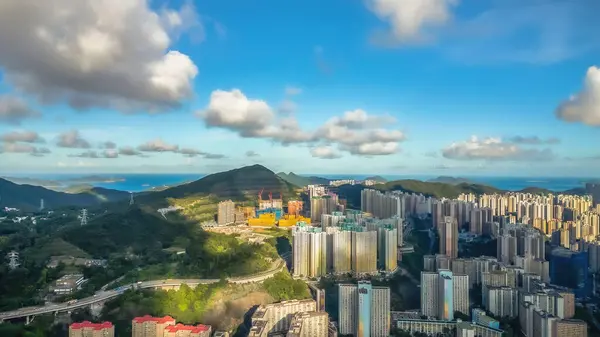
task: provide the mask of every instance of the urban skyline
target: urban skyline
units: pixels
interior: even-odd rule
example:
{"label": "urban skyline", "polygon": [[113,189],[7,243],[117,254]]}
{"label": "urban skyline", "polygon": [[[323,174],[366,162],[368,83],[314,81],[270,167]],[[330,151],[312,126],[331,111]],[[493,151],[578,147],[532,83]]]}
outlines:
{"label": "urban skyline", "polygon": [[[135,0],[130,7],[117,0],[99,11],[94,1],[86,0],[67,14],[57,9],[67,0],[54,0],[31,6],[15,1],[2,10],[0,32],[0,134],[3,170],[57,172],[212,172],[259,162],[278,170],[329,173],[364,173],[377,166],[379,173],[479,174],[503,175],[517,171],[527,176],[596,175],[599,163],[596,148],[599,96],[597,52],[600,46],[593,33],[600,25],[593,15],[600,5],[594,1],[537,1],[531,4],[518,1],[408,1],[362,0],[349,5],[339,0],[324,2],[294,0],[276,5],[263,0],[233,12],[228,2],[157,1]],[[63,27],[73,34],[62,35]]]}

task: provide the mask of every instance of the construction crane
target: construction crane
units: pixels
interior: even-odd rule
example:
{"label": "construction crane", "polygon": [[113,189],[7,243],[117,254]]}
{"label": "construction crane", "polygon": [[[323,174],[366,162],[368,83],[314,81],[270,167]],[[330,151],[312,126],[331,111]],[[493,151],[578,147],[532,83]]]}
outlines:
{"label": "construction crane", "polygon": [[261,202],[262,200],[262,195],[264,191],[264,188],[262,188],[258,195],[258,201]]}

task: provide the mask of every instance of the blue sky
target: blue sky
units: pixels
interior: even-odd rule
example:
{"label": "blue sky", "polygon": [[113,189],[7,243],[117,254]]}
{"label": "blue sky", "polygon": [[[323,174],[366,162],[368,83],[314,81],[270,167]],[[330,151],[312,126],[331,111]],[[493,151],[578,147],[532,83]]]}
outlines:
{"label": "blue sky", "polygon": [[600,70],[600,42],[595,35],[600,25],[593,15],[600,9],[600,3],[592,0],[341,0],[271,0],[143,1],[49,0],[39,5],[16,2],[0,7],[0,172],[214,172],[258,162],[274,170],[303,173],[410,174],[481,176],[596,176],[600,165]]}

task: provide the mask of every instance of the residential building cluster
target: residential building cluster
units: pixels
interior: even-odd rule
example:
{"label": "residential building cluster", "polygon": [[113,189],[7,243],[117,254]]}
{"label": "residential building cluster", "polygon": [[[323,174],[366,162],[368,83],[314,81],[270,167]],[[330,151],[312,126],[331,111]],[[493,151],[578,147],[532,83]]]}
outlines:
{"label": "residential building cluster", "polygon": [[290,337],[323,337],[336,336],[337,332],[334,327],[330,324],[328,315],[325,311],[320,311],[315,301],[311,299],[305,300],[293,300],[259,306],[252,316],[249,337],[285,336]]}
{"label": "residential building cluster", "polygon": [[291,200],[287,202],[287,214],[284,210],[283,198],[273,198],[272,193],[268,193],[269,199],[262,199],[263,193],[258,193],[258,207],[244,206],[238,206],[231,200],[220,201],[217,207],[217,226],[223,226],[237,224],[247,224],[254,227],[272,227],[276,226],[283,227],[290,227],[295,226],[297,222],[310,222],[312,219],[304,217],[304,205],[303,201],[297,200]]}
{"label": "residential building cluster", "polygon": [[361,211],[348,210],[345,214],[338,212],[323,215],[322,227],[313,227],[303,223],[299,223],[292,229],[292,244],[293,272],[294,276],[315,278],[331,273],[335,274],[352,273],[356,275],[373,274],[379,271],[392,272],[396,270],[398,258],[398,245],[402,245],[403,220],[397,217],[383,220],[365,216]]}
{"label": "residential building cluster", "polygon": [[[160,317],[146,316],[136,317],[132,320],[132,337],[212,337],[212,330],[211,326],[202,324],[194,325],[177,324],[175,319],[169,316]],[[69,337],[114,337],[114,328],[112,322],[94,323],[86,321],[84,322],[71,324],[69,328]]]}
{"label": "residential building cluster", "polygon": [[423,319],[421,317],[420,312],[392,312],[392,324],[398,329],[413,334],[419,333],[429,336],[436,336],[479,337],[503,337],[504,331],[499,329],[499,322],[485,315],[485,312],[474,310],[472,322],[462,321],[460,318],[453,321],[433,319],[435,318]]}

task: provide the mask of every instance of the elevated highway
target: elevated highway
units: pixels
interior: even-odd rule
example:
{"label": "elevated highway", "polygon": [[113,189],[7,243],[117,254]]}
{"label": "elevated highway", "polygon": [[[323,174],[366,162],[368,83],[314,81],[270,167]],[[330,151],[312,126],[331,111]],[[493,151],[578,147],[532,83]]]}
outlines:
{"label": "elevated highway", "polygon": [[[74,301],[51,304],[43,306],[26,307],[11,311],[4,312],[0,312],[0,322],[7,320],[19,318],[26,318],[26,322],[29,323],[30,318],[37,315],[64,312],[86,307],[98,303],[103,303],[120,295],[125,291],[129,289],[162,289],[177,288],[184,284],[194,287],[200,284],[212,284],[221,281],[220,279],[166,279],[162,280],[144,281],[123,286],[110,290],[101,290],[97,292],[92,296]],[[267,271],[247,276],[239,277],[231,277],[226,279],[228,283],[240,284],[261,282],[271,277],[286,268],[285,262],[280,259],[274,261],[271,268]]]}

